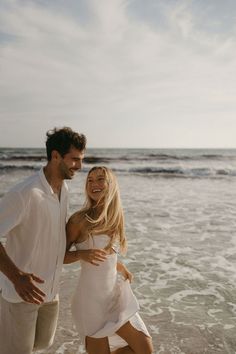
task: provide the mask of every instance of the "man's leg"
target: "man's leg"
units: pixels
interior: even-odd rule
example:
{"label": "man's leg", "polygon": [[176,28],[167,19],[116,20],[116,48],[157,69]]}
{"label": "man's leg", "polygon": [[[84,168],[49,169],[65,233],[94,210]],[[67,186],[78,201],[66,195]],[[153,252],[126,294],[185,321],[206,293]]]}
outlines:
{"label": "man's leg", "polygon": [[54,338],[56,330],[57,323],[59,310],[59,302],[58,298],[54,300],[54,301],[42,304],[39,309],[37,321],[36,326],[35,340],[34,345],[34,350],[38,350],[46,348],[52,345]]}
{"label": "man's leg", "polygon": [[35,331],[36,323],[38,312],[39,305],[26,303],[23,302],[19,303],[11,303],[7,301],[1,297],[0,320],[0,354],[31,354],[33,349],[35,336]]}

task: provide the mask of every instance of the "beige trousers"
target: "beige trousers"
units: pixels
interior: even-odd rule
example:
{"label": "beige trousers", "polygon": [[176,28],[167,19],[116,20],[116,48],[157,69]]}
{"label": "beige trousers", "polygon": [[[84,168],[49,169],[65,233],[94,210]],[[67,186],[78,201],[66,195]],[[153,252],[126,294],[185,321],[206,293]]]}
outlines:
{"label": "beige trousers", "polygon": [[59,311],[59,302],[58,298],[53,301],[39,305],[22,302],[20,303],[11,303],[7,301],[1,297],[0,318],[0,354],[31,354],[33,350],[38,350],[46,348],[52,344],[54,339]]}

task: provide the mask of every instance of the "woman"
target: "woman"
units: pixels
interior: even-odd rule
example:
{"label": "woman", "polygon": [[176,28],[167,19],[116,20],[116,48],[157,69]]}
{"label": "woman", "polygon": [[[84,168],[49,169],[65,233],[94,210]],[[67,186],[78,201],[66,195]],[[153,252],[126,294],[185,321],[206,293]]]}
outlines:
{"label": "woman", "polygon": [[[123,254],[126,250],[126,239],[124,229],[124,220],[117,181],[112,171],[105,167],[94,167],[89,171],[86,182],[86,192],[87,200],[84,208],[72,215],[67,224],[67,251],[65,257],[65,263],[70,263],[76,260],[81,260],[81,271],[78,284],[72,302],[72,315],[79,334],[84,343],[87,353],[92,354],[149,354],[153,352],[151,337],[138,313],[139,306],[130,286],[132,276],[123,264],[117,261],[117,246]],[[69,251],[72,245],[76,247],[77,251]],[[123,278],[117,274],[122,273]]]}

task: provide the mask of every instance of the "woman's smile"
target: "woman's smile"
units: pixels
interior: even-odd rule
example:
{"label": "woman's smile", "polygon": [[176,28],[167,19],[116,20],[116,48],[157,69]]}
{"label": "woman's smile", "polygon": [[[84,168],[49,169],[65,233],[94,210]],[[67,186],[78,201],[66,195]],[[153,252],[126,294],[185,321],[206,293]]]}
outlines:
{"label": "woman's smile", "polygon": [[87,183],[87,192],[89,197],[94,200],[97,201],[101,198],[102,194],[103,191],[104,193],[107,187],[107,182],[105,177],[104,172],[102,169],[98,169],[93,171],[89,174],[89,175]]}

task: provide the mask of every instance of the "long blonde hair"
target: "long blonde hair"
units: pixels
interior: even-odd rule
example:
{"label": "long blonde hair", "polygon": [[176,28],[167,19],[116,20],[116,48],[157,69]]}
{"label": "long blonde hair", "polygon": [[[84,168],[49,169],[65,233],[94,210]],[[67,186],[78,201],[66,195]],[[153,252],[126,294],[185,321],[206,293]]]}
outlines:
{"label": "long blonde hair", "polygon": [[[86,195],[86,199],[85,204],[83,210],[86,216],[88,221],[92,224],[92,233],[95,234],[109,233],[111,240],[107,247],[113,247],[118,241],[121,253],[125,253],[127,248],[126,235],[125,236],[124,218],[123,209],[121,203],[120,194],[117,179],[112,170],[106,167],[102,166],[94,166],[89,172],[86,181],[85,191]],[[104,191],[100,200],[96,203],[95,207],[99,207],[102,206],[102,210],[100,214],[97,219],[93,219],[90,212],[94,209],[94,202],[89,196],[87,192],[88,181],[90,173],[95,170],[99,170],[103,171],[107,185],[107,187]]]}

